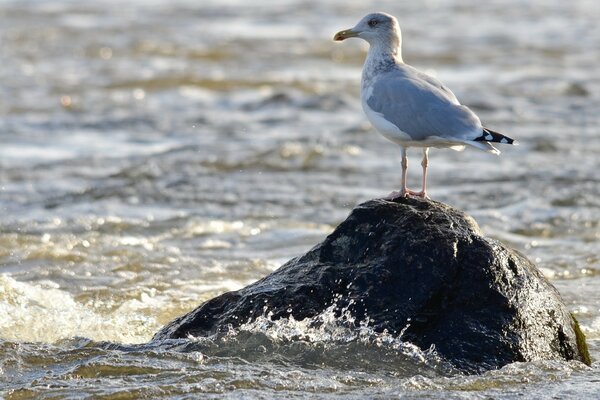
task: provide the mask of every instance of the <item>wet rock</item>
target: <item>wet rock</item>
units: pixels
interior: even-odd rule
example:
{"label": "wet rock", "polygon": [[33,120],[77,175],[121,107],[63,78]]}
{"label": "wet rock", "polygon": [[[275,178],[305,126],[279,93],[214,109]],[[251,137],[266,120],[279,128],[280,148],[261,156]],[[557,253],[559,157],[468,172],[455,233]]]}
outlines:
{"label": "wet rock", "polygon": [[374,330],[394,333],[424,349],[434,345],[437,353],[460,370],[471,373],[499,368],[512,362],[549,359],[589,361],[584,337],[555,289],[529,260],[495,240],[483,236],[474,220],[460,211],[438,202],[410,199],[398,199],[394,201],[375,200],[359,205],[324,241],[302,256],[292,259],[275,272],[241,290],[224,294],[206,302],[193,311],[172,321],[155,335],[155,339],[180,338],[209,335],[235,327],[270,311],[274,320],[292,315],[297,320],[315,316],[334,303],[337,311],[350,310],[357,324],[367,319]]}

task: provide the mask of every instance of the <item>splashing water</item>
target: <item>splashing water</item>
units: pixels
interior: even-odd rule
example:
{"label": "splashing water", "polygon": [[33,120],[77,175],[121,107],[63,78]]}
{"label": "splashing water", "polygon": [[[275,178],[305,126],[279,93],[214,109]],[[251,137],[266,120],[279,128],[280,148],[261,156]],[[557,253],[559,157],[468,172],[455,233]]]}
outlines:
{"label": "splashing water", "polygon": [[[52,286],[51,283],[33,285],[17,281],[5,275],[0,275],[0,338],[29,342],[54,342],[78,336],[99,340],[108,340],[126,343],[137,343],[145,341],[149,332],[153,332],[160,326],[155,318],[144,316],[137,311],[143,306],[134,300],[126,302],[110,313],[100,313],[95,311],[91,305],[83,305],[75,300],[69,293]],[[143,307],[152,307],[152,302],[147,299]],[[125,326],[128,330],[116,330],[114,326]]]}
{"label": "splashing water", "polygon": [[[218,294],[238,289],[262,277],[323,239],[357,204],[399,188],[399,151],[370,129],[361,110],[358,92],[364,49],[359,43],[333,44],[330,37],[365,13],[363,2],[346,0],[269,2],[263,0],[86,2],[0,1],[2,36],[0,77],[0,398],[146,397],[367,398],[598,398],[600,365],[553,362],[517,363],[477,376],[460,375],[436,358],[435,349],[421,350],[387,333],[373,332],[368,322],[353,328],[354,318],[346,313],[336,319],[331,309],[305,321],[265,315],[236,329],[212,337],[147,343],[162,325]],[[430,196],[471,213],[485,232],[527,255],[557,287],[587,336],[593,360],[600,360],[600,195],[599,172],[600,78],[592,73],[600,63],[600,5],[597,1],[405,2],[382,0],[377,6],[401,18],[407,62],[440,78],[491,127],[521,141],[497,159],[475,152],[431,151]],[[418,186],[414,154],[409,152],[409,186]]]}

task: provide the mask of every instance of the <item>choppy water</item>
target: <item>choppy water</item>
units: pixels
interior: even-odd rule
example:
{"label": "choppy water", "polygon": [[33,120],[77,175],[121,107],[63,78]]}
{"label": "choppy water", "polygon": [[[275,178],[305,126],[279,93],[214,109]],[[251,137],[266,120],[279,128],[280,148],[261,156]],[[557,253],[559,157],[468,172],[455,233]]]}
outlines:
{"label": "choppy water", "polygon": [[[400,152],[369,128],[358,101],[359,77],[366,46],[358,41],[332,43],[333,32],[351,26],[373,7],[361,1],[192,1],[74,2],[0,1],[0,316],[0,395],[9,398],[75,398],[93,395],[109,398],[204,397],[390,397],[429,398],[594,397],[600,393],[600,364],[549,362],[515,364],[480,376],[461,376],[438,360],[433,349],[426,352],[366,328],[354,333],[327,313],[319,317],[327,321],[318,331],[303,321],[270,321],[268,317],[226,335],[207,339],[145,344],[164,323],[219,293],[244,287],[320,241],[356,204],[398,189]],[[473,214],[486,232],[527,254],[555,284],[587,333],[593,359],[600,359],[600,81],[600,3],[593,1],[429,1],[413,2],[380,1],[375,8],[398,15],[404,32],[405,60],[444,80],[490,127],[517,138],[522,146],[505,149],[501,158],[469,150],[463,153],[431,151],[430,195]],[[418,151],[409,152],[411,186],[419,184]]]}

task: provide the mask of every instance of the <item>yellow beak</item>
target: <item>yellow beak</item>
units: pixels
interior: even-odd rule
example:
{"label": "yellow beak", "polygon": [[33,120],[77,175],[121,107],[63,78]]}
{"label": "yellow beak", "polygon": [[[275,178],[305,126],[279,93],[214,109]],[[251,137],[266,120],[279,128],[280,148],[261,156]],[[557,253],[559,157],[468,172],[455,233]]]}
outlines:
{"label": "yellow beak", "polygon": [[353,37],[357,37],[359,33],[352,30],[353,29],[348,29],[339,32],[335,34],[334,39],[336,41],[342,41],[345,39]]}

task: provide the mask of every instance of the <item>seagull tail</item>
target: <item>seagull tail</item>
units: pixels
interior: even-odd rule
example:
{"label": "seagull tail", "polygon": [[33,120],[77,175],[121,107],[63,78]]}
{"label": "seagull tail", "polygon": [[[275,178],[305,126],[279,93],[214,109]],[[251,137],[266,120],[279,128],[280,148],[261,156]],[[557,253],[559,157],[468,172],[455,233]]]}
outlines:
{"label": "seagull tail", "polygon": [[485,141],[467,141],[463,142],[480,150],[484,151],[488,153],[499,155],[501,152],[492,145],[489,143]]}
{"label": "seagull tail", "polygon": [[517,145],[517,142],[511,138],[500,133],[491,130],[487,128],[483,128],[482,136],[477,137],[472,140],[479,142],[491,142],[505,144],[512,144]]}

